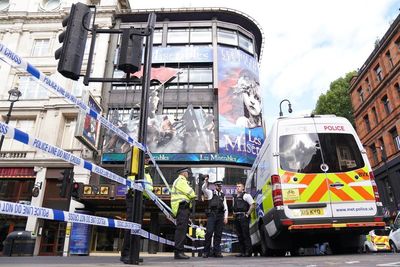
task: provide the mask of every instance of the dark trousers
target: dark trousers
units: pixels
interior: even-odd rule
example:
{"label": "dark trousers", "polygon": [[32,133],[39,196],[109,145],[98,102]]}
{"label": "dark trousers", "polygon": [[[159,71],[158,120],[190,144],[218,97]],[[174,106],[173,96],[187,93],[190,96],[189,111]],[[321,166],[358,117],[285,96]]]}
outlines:
{"label": "dark trousers", "polygon": [[240,249],[241,254],[251,254],[252,252],[251,238],[250,237],[249,226],[250,218],[245,216],[245,214],[239,214],[235,216],[234,224],[235,226],[238,238]]}
{"label": "dark trousers", "polygon": [[221,242],[223,226],[224,217],[224,213],[222,212],[215,212],[211,211],[208,215],[207,222],[205,240],[205,245],[203,253],[207,255],[210,255],[211,240],[214,233],[213,247],[213,251],[214,255],[222,253],[221,252],[221,245],[220,247]]}
{"label": "dark trousers", "polygon": [[175,253],[179,253],[184,252],[184,247],[186,238],[186,234],[188,230],[188,226],[189,220],[190,210],[188,204],[181,204],[178,209],[178,210],[176,218],[176,228],[174,240],[175,242]]}

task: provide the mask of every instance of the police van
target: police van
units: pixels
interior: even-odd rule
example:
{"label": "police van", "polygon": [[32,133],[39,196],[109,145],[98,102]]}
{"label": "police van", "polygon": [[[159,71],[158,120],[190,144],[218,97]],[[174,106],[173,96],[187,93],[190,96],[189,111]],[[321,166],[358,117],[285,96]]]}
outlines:
{"label": "police van", "polygon": [[246,186],[247,192],[252,192],[256,202],[256,208],[252,216],[250,230],[253,247],[260,250],[262,255],[284,255],[288,251],[295,254],[300,247],[310,247],[317,243],[328,242],[334,253],[355,252],[362,247],[361,237],[373,229],[384,227],[382,207],[374,177],[366,152],[350,122],[346,119],[332,115],[312,115],[292,118],[281,117],[275,122],[248,175]]}

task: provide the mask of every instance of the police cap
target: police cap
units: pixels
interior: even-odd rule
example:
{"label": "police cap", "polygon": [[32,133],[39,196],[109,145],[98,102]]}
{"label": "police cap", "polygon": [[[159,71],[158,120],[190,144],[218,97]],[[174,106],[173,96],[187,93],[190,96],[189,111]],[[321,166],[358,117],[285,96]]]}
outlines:
{"label": "police cap", "polygon": [[223,184],[222,181],[217,181],[213,183],[216,185],[222,185]]}
{"label": "police cap", "polygon": [[183,167],[185,168],[178,169],[177,172],[179,174],[185,172],[191,173],[191,169],[187,167]]}

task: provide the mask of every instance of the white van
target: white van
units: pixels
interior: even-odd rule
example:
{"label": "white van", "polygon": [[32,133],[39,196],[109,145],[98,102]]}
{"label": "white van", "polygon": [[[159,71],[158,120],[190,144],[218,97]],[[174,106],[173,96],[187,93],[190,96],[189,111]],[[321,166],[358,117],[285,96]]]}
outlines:
{"label": "white van", "polygon": [[253,245],[264,255],[284,255],[288,250],[294,253],[301,247],[310,247],[317,243],[328,242],[333,252],[354,252],[360,249],[362,245],[361,236],[376,228],[384,227],[382,208],[374,178],[366,153],[354,129],[347,119],[330,115],[312,115],[303,117],[289,118],[278,118],[271,130],[252,168],[248,173],[246,188],[255,194],[256,206],[252,219],[250,231]]}

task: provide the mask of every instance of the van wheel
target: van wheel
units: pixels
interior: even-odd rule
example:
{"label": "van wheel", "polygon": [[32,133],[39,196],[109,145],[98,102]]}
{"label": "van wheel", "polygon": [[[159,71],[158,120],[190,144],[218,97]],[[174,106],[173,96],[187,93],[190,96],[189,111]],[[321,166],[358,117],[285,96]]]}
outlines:
{"label": "van wheel", "polygon": [[264,225],[262,223],[261,226],[259,229],[261,238],[260,247],[260,252],[261,256],[273,256],[272,251],[267,245],[266,238],[270,238],[266,236],[266,233],[264,229]]}
{"label": "van wheel", "polygon": [[395,244],[391,241],[390,242],[390,246],[391,252],[396,253],[398,252],[398,250]]}
{"label": "van wheel", "polygon": [[371,252],[368,246],[365,246],[364,251],[364,253],[368,253],[366,254],[370,253],[371,253]]}

